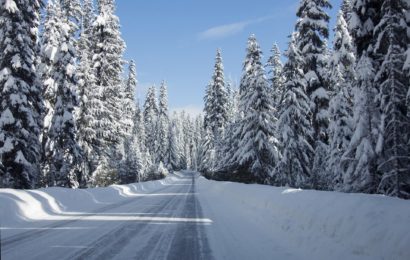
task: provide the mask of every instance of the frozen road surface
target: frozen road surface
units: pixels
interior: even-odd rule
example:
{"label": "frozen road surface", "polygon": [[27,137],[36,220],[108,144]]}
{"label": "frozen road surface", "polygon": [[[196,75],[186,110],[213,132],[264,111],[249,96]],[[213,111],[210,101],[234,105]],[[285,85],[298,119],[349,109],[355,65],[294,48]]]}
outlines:
{"label": "frozen road surface", "polygon": [[178,175],[172,183],[168,183],[154,192],[137,195],[114,204],[106,206],[92,212],[53,215],[58,220],[49,220],[50,224],[40,227],[33,227],[27,226],[21,229],[15,228],[3,228],[1,244],[2,248],[2,259],[213,259],[205,233],[205,228],[212,224],[212,220],[204,217],[196,195],[195,182],[197,176],[191,172]]}

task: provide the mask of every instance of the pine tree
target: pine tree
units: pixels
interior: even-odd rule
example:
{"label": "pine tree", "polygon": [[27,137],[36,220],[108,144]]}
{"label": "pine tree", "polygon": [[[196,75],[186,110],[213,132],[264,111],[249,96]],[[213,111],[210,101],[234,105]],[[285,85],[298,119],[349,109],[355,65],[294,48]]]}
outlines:
{"label": "pine tree", "polygon": [[383,151],[378,166],[378,170],[382,172],[381,180],[378,189],[379,192],[391,196],[396,196],[408,199],[410,198],[410,150],[407,144],[407,136],[402,133],[403,129],[409,129],[410,120],[407,116],[406,97],[408,89],[409,76],[402,71],[405,60],[405,53],[409,40],[406,36],[407,30],[404,11],[407,7],[405,2],[400,0],[395,1],[391,0],[385,0],[382,6],[382,19],[375,29],[375,33],[379,35],[375,47],[375,52],[384,56],[384,60],[376,76],[375,81],[380,87],[382,118]]}
{"label": "pine tree", "polygon": [[211,127],[212,124],[211,119],[212,112],[213,108],[212,106],[214,102],[213,97],[214,99],[213,89],[212,87],[213,83],[211,80],[206,87],[205,91],[204,102],[204,111],[203,109],[204,115],[204,127],[205,129]]}
{"label": "pine tree", "polygon": [[377,138],[374,134],[373,129],[377,126],[378,122],[373,120],[372,116],[375,112],[375,106],[374,102],[375,94],[372,90],[373,81],[375,73],[370,59],[365,54],[359,61],[356,68],[358,85],[360,87],[357,91],[355,97],[354,119],[355,125],[355,129],[352,138],[342,159],[342,167],[345,168],[344,181],[344,190],[347,191],[373,193],[376,191],[378,181],[376,174],[377,167],[376,162],[376,148]]}
{"label": "pine tree", "polygon": [[283,69],[283,66],[281,60],[281,53],[278,45],[275,43],[272,48],[271,51],[271,55],[268,60],[266,67],[268,67],[268,74],[271,87],[272,90],[273,102],[274,107],[277,108],[280,102],[281,98],[283,94],[283,87],[285,80],[282,73]]}
{"label": "pine tree", "polygon": [[132,134],[133,127],[134,123],[133,120],[135,116],[136,111],[135,110],[135,103],[134,99],[135,91],[137,83],[136,76],[136,68],[135,63],[132,59],[129,63],[129,67],[128,76],[123,89],[123,93],[121,101],[122,108],[121,109],[121,124],[122,132],[125,138],[129,138]]}
{"label": "pine tree", "polygon": [[219,48],[215,59],[214,74],[212,78],[211,93],[212,96],[211,101],[211,111],[207,111],[210,122],[210,126],[214,136],[217,139],[214,141],[218,142],[223,136],[224,129],[226,126],[228,119],[228,94],[225,86],[224,71],[221,54],[221,50]]}
{"label": "pine tree", "polygon": [[77,35],[81,28],[81,23],[83,15],[82,8],[80,0],[59,0],[60,2],[64,17],[67,17],[69,23],[71,24],[72,28],[71,28],[73,35]]}
{"label": "pine tree", "polygon": [[276,119],[273,115],[273,106],[268,84],[263,66],[261,62],[262,57],[262,53],[254,35],[248,39],[247,56],[252,60],[251,67],[245,67],[243,72],[245,76],[242,78],[241,85],[242,92],[240,98],[244,115],[239,122],[241,132],[239,138],[239,149],[235,154],[236,162],[243,173],[252,175],[254,181],[261,183],[265,182],[269,179],[278,158],[277,151],[277,142],[275,138],[275,131],[274,126]]}
{"label": "pine tree", "polygon": [[312,130],[309,111],[309,99],[306,92],[306,83],[301,66],[303,59],[295,45],[296,32],[292,36],[286,55],[288,60],[284,67],[284,74],[286,78],[284,96],[280,107],[278,123],[278,132],[282,134],[279,139],[281,154],[281,158],[276,168],[273,178],[273,183],[281,186],[288,185],[294,187],[304,187],[308,186],[308,181],[311,175],[311,162],[314,150],[311,145],[312,134]]}
{"label": "pine tree", "polygon": [[67,12],[63,17],[60,34],[61,40],[56,56],[54,75],[54,79],[57,87],[55,95],[55,103],[53,104],[53,113],[45,147],[45,157],[47,174],[50,186],[59,186],[73,188],[77,188],[79,185],[78,179],[80,173],[79,168],[82,162],[82,152],[76,140],[77,129],[74,117],[74,109],[78,102],[76,92],[77,83],[75,61],[76,54],[74,34],[77,27],[70,19]]}
{"label": "pine tree", "polygon": [[325,151],[327,151],[328,139],[328,131],[329,117],[328,112],[329,98],[329,87],[326,78],[327,48],[326,40],[328,37],[328,23],[330,18],[323,9],[332,7],[327,0],[302,0],[297,12],[298,20],[296,26],[297,35],[296,46],[304,60],[302,68],[305,75],[306,83],[306,90],[310,100],[310,109],[312,113],[312,125],[314,132],[312,145],[315,150],[315,154],[311,178],[311,183],[313,187],[317,187],[320,178],[324,173],[324,169]]}
{"label": "pine tree", "polygon": [[[244,118],[246,103],[243,98],[246,94],[247,88],[250,84],[250,80],[253,76],[253,71],[252,69],[258,61],[255,60],[256,57],[260,58],[259,55],[254,55],[254,51],[249,48],[255,49],[255,44],[256,40],[251,37],[248,40],[248,47],[247,52],[243,66],[243,74],[242,74],[238,92],[237,95],[237,108],[236,115],[234,121],[230,124],[229,129],[230,134],[223,141],[223,146],[221,150],[222,156],[223,158],[218,166],[219,174],[237,173],[239,166],[238,152],[240,149],[240,143],[242,132],[242,128],[243,124],[240,123]],[[226,178],[234,178],[235,176],[231,174],[231,176]]]}
{"label": "pine tree", "polygon": [[168,145],[169,139],[168,135],[169,133],[169,120],[168,107],[168,103],[167,86],[164,80],[161,84],[159,98],[158,124],[157,135],[158,133],[157,141],[158,149],[157,147],[158,153],[158,161],[163,162],[167,167],[169,162],[168,160],[169,156],[169,143]]}
{"label": "pine tree", "polygon": [[92,0],[83,0],[82,9],[83,10],[82,15],[82,33],[87,31],[92,28],[92,24],[93,24],[95,18],[94,9],[94,1]]}
{"label": "pine tree", "polygon": [[227,104],[228,110],[228,119],[226,128],[228,127],[231,122],[235,119],[237,112],[237,91],[234,87],[232,82],[231,81],[227,81],[227,88],[226,86],[228,96],[228,100]]}
{"label": "pine tree", "polygon": [[146,139],[145,128],[144,121],[145,123],[143,112],[140,107],[139,102],[137,99],[136,106],[136,110],[134,120],[134,124],[135,130],[133,135],[137,138],[138,146],[141,152],[142,153],[146,151],[146,142],[145,144]]}
{"label": "pine tree", "polygon": [[91,37],[92,31],[92,24],[95,18],[93,6],[93,1],[89,0],[85,0],[83,4],[84,13],[82,23],[82,31],[77,45],[79,59],[79,63],[77,71],[78,81],[78,85],[79,105],[76,112],[77,126],[78,131],[77,136],[79,144],[84,154],[84,161],[81,168],[82,176],[80,180],[80,187],[91,186],[93,182],[92,177],[92,173],[95,169],[97,162],[99,153],[97,148],[100,141],[97,135],[97,129],[98,123],[97,119],[103,106],[98,86],[96,86],[96,81],[92,66],[92,58],[93,54]]}
{"label": "pine tree", "polygon": [[199,164],[199,171],[205,173],[205,174],[212,173],[214,172],[215,168],[216,159],[215,156],[215,151],[213,146],[213,142],[214,138],[213,133],[210,128],[206,128],[205,131],[204,137],[201,144],[201,157],[200,155],[201,160]]}
{"label": "pine tree", "polygon": [[[77,51],[79,55],[79,59],[82,59],[84,55],[92,56],[91,55],[91,50],[92,44],[91,37],[92,33],[93,23],[95,20],[94,5],[92,0],[84,0],[82,6],[82,15],[79,28],[80,28],[80,34],[77,46]],[[88,57],[91,62],[92,58],[93,57]]]}
{"label": "pine tree", "polygon": [[378,0],[372,1],[353,0],[352,5],[352,11],[349,26],[356,49],[356,55],[358,62],[356,66],[356,70],[357,80],[354,85],[354,129],[352,138],[342,159],[342,166],[344,169],[344,191],[357,192],[376,193],[380,177],[377,170],[378,152],[381,151],[380,128],[380,114],[376,100],[376,96],[379,92],[378,86],[373,82],[380,65],[379,59],[373,51],[376,41],[374,30],[375,26],[380,22],[381,7],[382,1]]}
{"label": "pine tree", "polygon": [[352,85],[355,80],[355,76],[354,67],[356,62],[355,59],[352,39],[348,30],[342,11],[340,11],[338,16],[337,23],[335,30],[334,45],[334,49],[330,63],[330,83],[333,91],[333,97],[331,100],[329,110],[331,120],[329,127],[329,136],[330,142],[328,154],[326,162],[327,164],[327,174],[322,181],[327,182],[322,185],[332,188],[341,189],[343,185],[343,170],[340,164],[341,159],[349,144],[352,134],[353,128],[353,124],[352,120],[353,116],[353,90]]}
{"label": "pine tree", "polygon": [[139,104],[138,99],[135,105],[136,110],[134,117],[133,139],[133,148],[135,152],[136,161],[135,163],[137,167],[138,172],[137,173],[137,178],[138,182],[144,179],[145,172],[148,167],[149,155],[147,155],[147,150],[145,144],[146,135],[145,134],[144,119],[142,111]]}
{"label": "pine tree", "polygon": [[0,5],[0,56],[0,88],[1,92],[0,101],[0,155],[3,172],[0,178],[0,185],[4,187],[29,189],[35,187],[40,171],[40,152],[41,148],[39,138],[42,126],[41,114],[43,109],[43,103],[42,93],[36,70],[37,52],[37,40],[41,2],[34,0],[30,1],[24,0],[17,1],[9,0]]}
{"label": "pine tree", "polygon": [[170,165],[172,169],[176,171],[181,170],[181,163],[180,159],[181,155],[181,149],[180,144],[178,141],[177,130],[177,126],[175,121],[176,119],[174,115],[174,119],[171,122],[171,124],[169,128],[169,158],[168,160]]}
{"label": "pine tree", "polygon": [[156,163],[157,159],[156,149],[157,147],[157,141],[156,139],[157,135],[156,130],[157,128],[158,108],[156,100],[156,90],[155,86],[149,88],[146,99],[144,105],[144,124],[146,137],[145,142],[147,150],[150,153],[152,162]]}
{"label": "pine tree", "polygon": [[132,59],[129,63],[129,70],[127,79],[124,86],[122,97],[122,113],[121,118],[122,134],[124,137],[122,141],[123,151],[123,156],[119,171],[120,177],[122,183],[131,183],[137,181],[137,175],[136,175],[138,168],[135,147],[134,140],[136,138],[134,135],[136,129],[134,125],[134,121],[136,110],[136,106],[134,100],[134,95],[137,83],[136,78],[136,69],[135,64]]}
{"label": "pine tree", "polygon": [[[97,164],[107,164],[99,168],[98,174],[104,174],[103,170],[106,169],[110,175],[114,175],[118,166],[117,163],[122,157],[118,148],[121,143],[122,138],[120,121],[122,92],[121,90],[122,78],[122,69],[123,61],[122,56],[125,48],[125,44],[121,37],[120,31],[119,18],[114,14],[115,10],[114,0],[99,1],[99,13],[93,24],[92,31],[92,39],[94,39],[92,50],[93,73],[95,76],[96,91],[102,105],[97,116],[98,125],[96,127],[99,141],[95,148],[99,156]],[[110,177],[110,180],[115,179]]]}
{"label": "pine tree", "polygon": [[[43,33],[41,39],[40,56],[41,62],[38,69],[41,79],[43,87],[43,92],[45,112],[43,129],[42,130],[42,151],[44,152],[52,117],[54,113],[54,105],[56,97],[56,92],[57,88],[55,66],[57,54],[61,39],[61,28],[62,24],[60,20],[61,18],[61,10],[59,2],[49,1],[47,7]],[[46,172],[44,169],[40,178],[41,186],[47,186],[47,181]],[[43,153],[41,157],[45,157]],[[46,165],[42,165],[43,168]]]}

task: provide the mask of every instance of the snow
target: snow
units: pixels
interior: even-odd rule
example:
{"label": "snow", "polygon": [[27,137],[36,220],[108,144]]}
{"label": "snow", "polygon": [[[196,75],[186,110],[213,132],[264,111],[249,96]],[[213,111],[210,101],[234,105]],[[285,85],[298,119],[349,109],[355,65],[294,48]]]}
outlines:
{"label": "snow", "polygon": [[[47,255],[49,250],[55,254],[69,256],[74,252],[70,245],[101,253],[125,239],[127,247],[112,250],[118,253],[109,258],[123,259],[142,251],[141,259],[154,259],[146,256],[154,254],[161,259],[161,252],[169,255],[169,249],[181,259],[194,259],[182,255],[197,250],[199,255],[205,253],[191,242],[208,243],[214,259],[379,259],[407,259],[410,254],[410,201],[377,195],[351,194],[324,192],[256,185],[209,181],[201,177],[195,177],[196,181],[192,182],[189,173],[170,175],[163,180],[125,185],[114,185],[106,188],[78,189],[52,188],[33,190],[0,189],[0,213],[2,237],[6,241],[28,234],[27,242],[23,236],[19,250],[12,251],[5,247],[8,256],[33,252],[33,257]],[[197,198],[199,203],[192,208],[190,196]],[[199,215],[193,215],[187,208],[199,210]],[[172,202],[169,207],[162,208],[164,202]],[[179,242],[173,246],[166,244],[175,240]],[[187,223],[187,226],[175,226],[176,223]],[[144,232],[138,234],[139,228],[144,228]],[[44,250],[37,250],[40,243]],[[148,244],[155,240],[160,244]],[[116,231],[119,227],[123,234]],[[152,207],[155,211],[148,211]]]}
{"label": "snow", "polygon": [[[14,147],[13,143],[13,139],[11,138],[6,138],[3,145],[0,149],[0,154],[10,152]],[[0,136],[1,136],[0,140],[3,140],[4,139],[4,135],[3,132]]]}
{"label": "snow", "polygon": [[72,77],[72,76],[75,72],[76,71],[76,67],[71,64],[68,64],[66,67],[66,72],[67,76]]}
{"label": "snow", "polygon": [[[32,221],[45,220],[49,220],[53,221],[69,219],[63,215],[78,214],[81,212],[89,212],[100,208],[105,205],[109,205],[121,202],[125,199],[132,197],[137,197],[142,195],[159,189],[175,181],[176,176],[170,176],[163,180],[127,185],[113,185],[106,188],[78,189],[77,190],[64,188],[45,188],[33,190],[0,189],[0,216],[2,228],[24,224],[27,225],[33,225]],[[37,225],[42,225],[38,222]]]}
{"label": "snow", "polygon": [[9,109],[10,108],[6,108],[2,113],[0,119],[0,125],[1,127],[7,125],[13,124],[15,123],[15,119],[12,113]]}
{"label": "snow", "polygon": [[10,76],[4,84],[4,87],[3,91],[5,92],[10,89],[12,89],[16,87],[16,81],[14,77]]}
{"label": "snow", "polygon": [[211,248],[217,259],[273,259],[304,259],[407,259],[410,254],[410,201],[376,195],[348,194],[333,192],[325,192],[263,186],[211,181],[200,177],[197,190],[203,211],[205,216],[215,222],[207,230]]}
{"label": "snow", "polygon": [[32,165],[31,164],[31,163],[27,161],[23,153],[21,152],[23,151],[17,151],[16,157],[14,161],[14,162],[28,166]]}
{"label": "snow", "polygon": [[51,62],[55,62],[56,61],[56,57],[58,50],[58,48],[54,46],[47,46],[45,49],[45,55]]}
{"label": "snow", "polygon": [[11,60],[11,61],[13,68],[16,68],[17,69],[22,67],[21,60],[21,58],[19,54],[17,54],[13,56]]}
{"label": "snow", "polygon": [[11,13],[14,13],[18,11],[19,10],[15,2],[16,1],[10,0],[5,0],[5,3],[4,8]]}
{"label": "snow", "polygon": [[324,88],[322,87],[321,87],[317,89],[311,94],[311,97],[313,100],[318,99],[327,99],[329,98],[328,94]]}

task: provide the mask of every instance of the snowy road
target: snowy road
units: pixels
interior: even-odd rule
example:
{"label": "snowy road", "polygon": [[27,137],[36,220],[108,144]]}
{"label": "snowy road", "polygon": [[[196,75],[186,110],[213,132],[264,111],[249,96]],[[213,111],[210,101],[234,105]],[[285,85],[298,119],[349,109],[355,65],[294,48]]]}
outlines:
{"label": "snowy road", "polygon": [[144,194],[125,199],[120,203],[103,207],[95,212],[68,214],[56,217],[61,219],[41,227],[26,228],[19,230],[11,228],[2,230],[2,259],[9,259],[213,259],[204,230],[212,224],[212,220],[204,218],[195,192],[195,184],[196,176],[191,173],[180,174],[177,180],[152,193]]}
{"label": "snowy road", "polygon": [[336,193],[224,182],[209,181],[193,172],[176,173],[162,180],[124,185],[113,185],[105,188],[77,189],[52,188],[33,190],[0,189],[1,260],[16,259],[162,259],[193,259],[244,260],[253,259],[268,260],[275,259],[298,260],[302,259],[371,260],[408,260],[410,253],[410,206],[409,201],[375,195]]}

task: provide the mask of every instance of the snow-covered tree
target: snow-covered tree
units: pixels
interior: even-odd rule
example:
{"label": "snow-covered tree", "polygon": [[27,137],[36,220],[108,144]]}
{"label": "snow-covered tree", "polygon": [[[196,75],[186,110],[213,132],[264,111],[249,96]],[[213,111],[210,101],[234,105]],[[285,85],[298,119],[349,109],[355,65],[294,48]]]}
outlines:
{"label": "snow-covered tree", "polygon": [[168,100],[167,87],[165,81],[161,83],[158,106],[159,104],[158,117],[157,141],[158,161],[163,162],[167,167],[169,162],[168,160],[169,156],[169,143],[168,145],[169,139],[168,135],[169,133],[169,123],[168,104]]}
{"label": "snow-covered tree", "polygon": [[208,126],[211,126],[211,115],[212,109],[213,111],[212,105],[214,102],[213,97],[214,99],[212,84],[213,86],[213,82],[211,80],[206,87],[205,91],[204,102],[204,128],[208,128]]}
{"label": "snow-covered tree", "polygon": [[[121,159],[118,148],[122,138],[120,121],[122,92],[121,89],[122,82],[123,62],[122,56],[125,48],[125,43],[121,37],[120,30],[119,18],[114,14],[115,10],[114,0],[99,1],[99,13],[93,24],[91,36],[93,40],[92,51],[93,72],[95,77],[96,92],[100,99],[102,105],[97,115],[97,134],[99,141],[96,147],[101,163],[108,163],[108,168],[112,168],[113,172],[117,167],[116,162]],[[100,158],[103,156],[107,157],[106,160]],[[105,167],[99,167],[100,170]]]}
{"label": "snow-covered tree", "polygon": [[382,1],[369,1],[353,0],[352,7],[351,17],[349,21],[349,28],[351,32],[356,50],[356,58],[358,62],[356,66],[356,73],[357,79],[354,85],[354,131],[350,142],[342,159],[342,165],[344,172],[343,183],[344,181],[344,191],[374,193],[377,191],[380,176],[377,170],[378,151],[381,151],[380,119],[381,119],[376,97],[379,92],[379,87],[373,82],[380,65],[378,58],[373,51],[376,41],[374,30],[375,26],[380,22],[381,16],[381,7]]}
{"label": "snow-covered tree", "polygon": [[402,133],[404,129],[409,129],[410,121],[407,115],[406,98],[409,86],[409,81],[410,77],[403,72],[403,68],[405,61],[405,53],[409,39],[407,37],[407,26],[405,22],[405,15],[406,3],[401,0],[384,0],[382,7],[382,18],[375,30],[375,34],[379,35],[374,50],[377,54],[384,56],[384,59],[375,79],[376,84],[380,86],[380,102],[382,113],[382,132],[383,146],[381,155],[379,160],[378,169],[382,174],[379,186],[377,191],[390,196],[395,196],[410,199],[410,150],[408,144],[407,135]]}
{"label": "snow-covered tree", "polygon": [[[77,46],[78,55],[81,60],[83,55],[86,55],[91,56],[91,49],[92,45],[91,38],[90,38],[92,34],[92,26],[95,19],[94,1],[92,0],[83,0],[82,7],[82,15],[79,28],[81,29],[79,38]],[[89,58],[91,62],[92,57],[89,57]]]}
{"label": "snow-covered tree", "polygon": [[70,23],[72,27],[71,29],[73,34],[76,36],[81,29],[81,26],[83,14],[82,9],[82,5],[80,0],[59,0],[61,4],[62,12],[63,10],[63,15],[68,18],[68,22]]}
{"label": "snow-covered tree", "polygon": [[124,84],[122,92],[121,105],[122,105],[121,110],[121,130],[125,138],[131,137],[134,123],[133,119],[134,119],[136,111],[134,97],[137,83],[136,76],[136,67],[135,63],[132,59],[129,63],[129,69],[127,78]]}
{"label": "snow-covered tree", "polygon": [[175,121],[175,115],[173,119],[171,122],[169,129],[169,140],[168,145],[169,143],[169,157],[168,161],[173,171],[174,170],[181,170],[181,163],[180,159],[181,155],[181,149],[179,141],[178,143],[177,125]]}
{"label": "snow-covered tree", "polygon": [[41,114],[43,109],[43,103],[42,93],[36,69],[39,19],[41,2],[36,0],[29,1],[25,0],[0,0],[0,88],[0,155],[3,172],[0,178],[0,185],[4,187],[29,189],[35,187],[40,171],[40,154],[41,148],[39,138],[42,126]]}
{"label": "snow-covered tree", "polygon": [[145,142],[147,150],[152,157],[152,161],[156,163],[157,156],[156,152],[157,144],[156,134],[158,114],[158,109],[156,97],[156,90],[155,85],[149,88],[144,105],[144,121],[145,133],[146,137]]}
{"label": "snow-covered tree", "polygon": [[261,60],[262,58],[262,53],[254,35],[251,35],[248,40],[247,53],[247,58],[252,59],[251,66],[245,66],[243,70],[243,75],[241,83],[241,88],[240,101],[242,106],[243,116],[239,122],[239,128],[241,132],[239,136],[239,147],[234,156],[238,167],[243,174],[249,174],[254,181],[262,183],[267,181],[278,159],[277,143],[274,126],[276,119],[273,115],[274,111],[269,86]]}
{"label": "snow-covered tree", "polygon": [[329,87],[326,78],[327,55],[328,53],[326,40],[329,34],[328,27],[328,23],[330,18],[324,9],[332,7],[327,0],[301,0],[297,12],[298,20],[295,28],[297,33],[297,36],[295,44],[303,58],[302,68],[306,82],[306,90],[310,100],[310,109],[312,113],[312,125],[314,132],[312,143],[315,153],[311,179],[313,187],[317,186],[320,176],[324,174],[324,158],[328,143],[328,131],[329,117],[328,112],[329,98]]}
{"label": "snow-covered tree", "polygon": [[95,18],[95,14],[94,12],[95,10],[94,5],[94,1],[92,0],[83,0],[82,7],[82,32],[87,31],[87,30],[92,28],[92,24],[93,24]]}
{"label": "snow-covered tree", "polygon": [[284,94],[280,108],[278,123],[278,131],[280,134],[279,140],[281,153],[281,158],[276,168],[273,178],[273,183],[281,186],[288,185],[294,187],[307,187],[311,173],[311,167],[314,150],[311,145],[312,133],[313,135],[310,118],[309,98],[306,92],[306,83],[301,66],[303,58],[295,45],[296,32],[292,36],[286,55],[288,59],[284,67],[284,74],[286,78]]}
{"label": "snow-covered tree", "polygon": [[354,120],[355,128],[350,142],[342,159],[342,165],[345,170],[344,178],[343,182],[345,191],[363,192],[372,193],[376,191],[378,181],[376,176],[377,166],[376,153],[377,135],[374,134],[374,128],[377,128],[378,121],[375,121],[373,116],[376,109],[374,101],[375,97],[375,93],[372,88],[375,75],[374,69],[370,59],[364,54],[359,61],[356,68],[358,85],[359,89],[356,89],[354,115]]}
{"label": "snow-covered tree", "polygon": [[74,33],[77,27],[70,19],[68,13],[61,16],[63,22],[60,28],[60,43],[57,50],[55,61],[55,67],[53,73],[56,86],[55,99],[53,105],[53,113],[45,147],[45,169],[51,186],[57,186],[73,188],[79,187],[80,166],[82,163],[83,158],[81,149],[77,142],[76,134],[77,134],[76,122],[74,116],[74,109],[78,102],[76,91],[77,85],[76,68],[75,60],[76,54]]}
{"label": "snow-covered tree", "polygon": [[[38,69],[38,72],[41,78],[43,89],[44,105],[45,109],[44,122],[41,141],[42,143],[42,150],[44,151],[45,145],[47,141],[49,128],[50,128],[51,120],[54,113],[54,107],[56,96],[57,85],[56,78],[56,56],[61,43],[61,15],[62,15],[59,1],[49,1],[47,5],[43,33],[41,37],[40,56],[41,62]],[[47,186],[46,173],[43,170],[41,180],[41,186]]]}
{"label": "snow-covered tree", "polygon": [[205,131],[204,137],[201,144],[200,148],[201,150],[201,154],[200,156],[201,160],[199,164],[199,171],[205,173],[211,173],[215,171],[215,166],[216,162],[214,145],[213,143],[214,139],[213,132],[210,128],[206,128]]}
{"label": "snow-covered tree", "polygon": [[78,86],[77,90],[79,98],[79,105],[76,112],[77,126],[78,132],[77,137],[84,154],[84,161],[81,168],[82,178],[80,181],[80,187],[91,186],[93,182],[92,178],[92,173],[95,169],[98,158],[98,150],[97,148],[100,141],[97,135],[98,118],[102,107],[102,101],[92,68],[92,57],[93,55],[91,35],[92,31],[92,24],[95,18],[93,5],[93,1],[89,0],[85,0],[83,4],[83,11],[82,30],[78,41],[77,50],[79,62],[77,71],[78,81]]}
{"label": "snow-covered tree", "polygon": [[135,105],[135,109],[136,109],[134,117],[134,126],[132,135],[133,139],[132,149],[136,152],[134,153],[135,157],[135,165],[137,168],[137,174],[136,172],[138,182],[144,179],[144,174],[149,164],[149,155],[147,155],[147,150],[145,146],[145,131],[143,114],[140,107],[138,100]]}
{"label": "snow-covered tree", "polygon": [[215,60],[214,73],[212,77],[209,94],[211,95],[206,98],[210,101],[210,110],[205,112],[208,121],[206,127],[210,127],[217,142],[223,137],[224,127],[225,129],[228,119],[228,103],[229,97],[225,85],[224,71],[221,54],[221,50],[218,48]]}
{"label": "snow-covered tree", "polygon": [[334,50],[330,62],[330,85],[333,93],[329,109],[330,118],[329,133],[329,148],[326,162],[327,164],[327,173],[321,181],[323,185],[330,189],[332,188],[341,189],[343,185],[343,170],[340,164],[341,159],[350,141],[352,135],[353,127],[352,116],[353,118],[353,89],[352,85],[355,80],[355,76],[354,67],[356,62],[355,59],[353,43],[342,11],[340,11],[338,16],[337,23],[335,30],[334,45]]}
{"label": "snow-covered tree", "polygon": [[226,86],[228,97],[228,115],[227,128],[231,122],[234,121],[237,116],[238,104],[238,92],[234,85],[234,83],[230,81],[227,81],[227,88]]}
{"label": "snow-covered tree", "polygon": [[128,76],[125,82],[124,82],[122,98],[122,110],[121,121],[123,140],[122,139],[123,156],[119,171],[120,177],[122,183],[129,183],[137,181],[137,174],[136,176],[138,165],[138,158],[136,158],[136,153],[135,149],[139,149],[139,147],[135,147],[135,144],[134,144],[136,136],[134,136],[135,129],[134,124],[135,115],[136,111],[136,105],[134,101],[134,95],[137,83],[136,78],[136,68],[135,64],[132,59],[129,63],[129,67]]}
{"label": "snow-covered tree", "polygon": [[275,108],[277,108],[280,102],[280,100],[283,94],[283,87],[285,80],[283,76],[283,67],[281,59],[281,53],[278,45],[275,43],[272,48],[271,51],[271,55],[268,60],[266,67],[268,68],[268,75],[272,91],[272,94],[274,102],[273,104]]}
{"label": "snow-covered tree", "polygon": [[140,148],[141,153],[145,152],[146,148],[146,147],[145,143],[146,139],[144,120],[144,115],[139,103],[137,99],[136,105],[136,109],[134,119],[134,129],[135,129],[133,134],[136,138],[138,143],[138,147]]}

